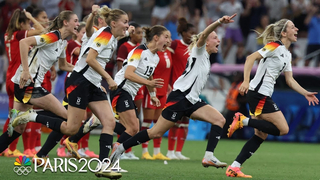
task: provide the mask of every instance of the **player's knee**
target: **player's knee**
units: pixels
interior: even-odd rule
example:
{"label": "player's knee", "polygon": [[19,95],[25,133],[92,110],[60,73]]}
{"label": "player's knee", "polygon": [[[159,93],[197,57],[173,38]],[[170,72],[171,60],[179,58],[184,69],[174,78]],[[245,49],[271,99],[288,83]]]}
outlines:
{"label": "player's knee", "polygon": [[286,126],[280,129],[280,136],[282,136],[288,134],[289,130],[289,128],[290,127]]}
{"label": "player's knee", "polygon": [[152,138],[155,139],[156,138],[160,138],[164,135],[163,134],[158,132],[159,133],[154,133]]}
{"label": "player's knee", "polygon": [[226,122],[226,119],[222,116],[220,117],[216,119],[215,119],[213,124],[215,124],[221,127],[223,127]]}

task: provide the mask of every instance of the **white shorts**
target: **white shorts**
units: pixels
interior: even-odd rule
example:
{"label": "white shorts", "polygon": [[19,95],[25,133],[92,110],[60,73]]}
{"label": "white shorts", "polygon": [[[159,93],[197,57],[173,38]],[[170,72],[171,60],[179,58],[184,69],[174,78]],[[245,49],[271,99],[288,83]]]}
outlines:
{"label": "white shorts", "polygon": [[170,7],[169,6],[165,7],[159,7],[155,6],[152,11],[152,17],[155,17],[161,20],[165,19],[167,15],[168,15],[170,11]]}

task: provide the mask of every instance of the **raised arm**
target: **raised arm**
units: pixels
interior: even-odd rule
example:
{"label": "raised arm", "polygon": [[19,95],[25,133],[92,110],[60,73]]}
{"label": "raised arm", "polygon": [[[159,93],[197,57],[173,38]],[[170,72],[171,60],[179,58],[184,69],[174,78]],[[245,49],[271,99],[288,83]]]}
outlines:
{"label": "raised arm", "polygon": [[237,15],[235,14],[231,15],[233,16],[224,16],[211,24],[207,27],[205,28],[203,32],[201,32],[199,39],[197,42],[197,47],[202,47],[206,42],[206,40],[210,33],[216,29],[219,25],[223,24],[227,24],[235,21],[231,19]]}
{"label": "raised arm", "polygon": [[89,16],[86,22],[86,26],[85,27],[86,31],[86,35],[87,37],[91,37],[94,32],[93,24],[94,22],[94,18],[97,14],[97,12],[100,7],[101,6],[95,5],[93,5],[92,8],[92,12]]}
{"label": "raised arm", "polygon": [[38,35],[45,32],[45,30],[43,26],[28,12],[24,10],[23,12],[24,12],[27,18],[31,20],[34,25],[35,30],[34,28],[32,31],[32,29],[28,31],[27,36],[28,37],[36,35]]}

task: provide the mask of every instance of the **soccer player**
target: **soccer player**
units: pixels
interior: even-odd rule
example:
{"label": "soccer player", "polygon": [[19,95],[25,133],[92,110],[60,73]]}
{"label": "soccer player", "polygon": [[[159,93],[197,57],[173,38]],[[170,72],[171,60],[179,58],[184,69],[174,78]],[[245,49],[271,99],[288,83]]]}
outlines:
{"label": "soccer player", "polygon": [[[118,71],[122,68],[123,64],[123,62],[127,57],[130,51],[136,47],[140,45],[141,42],[143,37],[143,33],[142,29],[140,25],[134,22],[129,23],[129,25],[135,27],[134,33],[131,33],[127,42],[125,42],[119,46],[117,54],[117,63]],[[139,114],[142,101],[143,97],[143,92],[144,88],[142,86],[137,93],[137,95],[135,97],[134,102],[136,106],[138,109],[138,114]],[[135,156],[133,152],[132,153],[132,148],[129,148],[121,157],[121,159],[127,159],[134,160],[138,160],[139,158]],[[118,134],[118,137],[120,137],[120,134]]]}
{"label": "soccer player", "polygon": [[[284,116],[272,99],[271,96],[274,90],[274,84],[282,72],[284,73],[287,85],[302,95],[306,98],[310,105],[314,105],[319,103],[319,101],[316,97],[317,92],[309,92],[300,86],[295,80],[292,75],[291,58],[291,54],[288,49],[292,43],[297,41],[298,28],[296,28],[293,22],[287,19],[282,19],[272,24],[268,25],[266,29],[260,34],[259,38],[262,37],[265,45],[263,48],[253,53],[247,57],[244,68],[244,80],[239,89],[241,95],[247,94],[246,95],[250,110],[251,118],[245,116],[239,112],[235,114],[233,121],[229,129],[228,137],[231,137],[236,130],[245,126],[249,126],[255,128],[255,133],[252,138],[248,140],[235,160],[228,168],[225,174],[230,177],[237,177],[252,178],[252,176],[243,174],[240,169],[241,165],[248,159],[251,157],[264,141],[269,134],[277,136],[286,135],[290,129]],[[261,60],[254,78],[250,81],[250,73],[255,60]]]}
{"label": "soccer player", "polygon": [[[6,31],[5,38],[6,53],[8,57],[9,63],[6,78],[6,90],[9,97],[9,111],[10,113],[5,124],[3,130],[4,134],[7,130],[8,126],[12,112],[14,100],[14,84],[11,80],[19,66],[21,61],[20,54],[19,41],[24,38],[32,36],[41,34],[45,30],[37,20],[28,12],[18,9],[14,11],[14,12],[11,18],[8,26]],[[18,138],[11,143],[9,148],[3,154],[8,157],[13,156],[19,157],[17,156],[23,155],[16,147],[19,139]],[[34,25],[34,29],[30,29],[30,21],[32,21]],[[23,143],[27,146],[27,142]],[[24,139],[25,142],[28,139]]]}
{"label": "soccer player", "polygon": [[[8,129],[7,132],[0,136],[0,150],[1,152],[24,131],[27,121],[31,119],[42,117],[42,122],[50,127],[51,126],[57,126],[57,123],[49,122],[48,116],[39,115],[38,117],[36,113],[30,110],[34,105],[40,108],[50,111],[58,116],[67,119],[67,111],[55,97],[41,86],[45,74],[58,59],[60,69],[71,72],[74,66],[66,62],[65,57],[65,48],[67,44],[65,39],[76,31],[75,29],[79,26],[77,15],[70,11],[62,11],[59,15],[53,22],[49,29],[51,32],[43,35],[30,37],[20,40],[19,44],[20,48],[21,65],[20,65],[15,74],[11,79],[14,84],[14,94],[15,100],[13,105],[15,110],[12,114],[9,125],[16,128]],[[29,46],[31,46],[36,49],[28,57]],[[15,117],[25,117],[25,119],[21,122],[13,120],[19,120]]]}
{"label": "soccer player", "polygon": [[[163,51],[158,51],[157,53],[160,59],[158,64],[154,72],[153,78],[162,78],[164,83],[163,87],[155,89],[156,95],[160,102],[160,106],[154,106],[148,93],[144,93],[143,106],[143,115],[144,119],[141,127],[141,131],[150,128],[151,122],[156,123],[161,113],[167,99],[167,95],[168,89],[173,89],[170,87],[168,87],[171,75],[172,63],[171,51],[170,47],[172,39],[170,33],[170,41],[167,48]],[[153,139],[153,157],[149,154],[148,149],[148,142],[142,143],[142,159],[151,160],[171,160],[160,152],[160,148],[162,137]],[[143,87],[145,88],[144,92],[148,92],[144,85]]]}
{"label": "soccer player", "polygon": [[[172,50],[173,49],[174,53],[172,53],[172,62],[173,64],[171,76],[172,76],[170,84],[172,88],[174,83],[178,79],[185,69],[190,54],[188,51],[188,47],[191,43],[191,36],[196,34],[196,29],[193,24],[187,22],[186,18],[179,18],[178,23],[177,32],[181,35],[182,39],[180,40],[174,40],[171,45]],[[170,159],[174,159],[189,160],[189,158],[185,156],[181,153],[184,143],[188,133],[189,117],[183,116],[181,120],[177,121],[173,127],[169,129],[168,138],[168,151],[166,156],[170,158]],[[176,152],[174,151],[176,142],[177,142],[176,148]]]}
{"label": "soccer player", "polygon": [[121,143],[128,139],[139,131],[139,122],[136,111],[136,107],[133,101],[139,89],[142,85],[146,85],[149,92],[152,103],[156,106],[160,106],[160,102],[156,95],[154,88],[161,88],[163,85],[163,79],[159,78],[153,79],[152,75],[153,75],[155,69],[159,62],[159,57],[156,51],[163,51],[167,46],[170,40],[170,36],[169,32],[165,27],[158,25],[148,28],[144,27],[147,44],[142,44],[131,51],[125,61],[124,61],[122,69],[116,74],[115,79],[119,87],[116,91],[111,91],[110,96],[112,100],[112,106],[115,112],[119,114],[121,124],[127,129],[122,133],[113,147],[117,147]]}
{"label": "soccer player", "polygon": [[206,83],[210,70],[211,64],[210,66],[209,55],[212,53],[217,53],[220,42],[214,30],[216,28],[223,23],[226,24],[234,21],[232,19],[236,14],[229,16],[224,16],[208,26],[204,31],[197,35],[193,36],[189,49],[191,53],[185,70],[181,76],[177,80],[174,84],[173,91],[169,94],[167,102],[156,124],[150,129],[141,131],[137,134],[121,144],[114,146],[112,153],[110,157],[111,163],[115,163],[123,152],[130,147],[143,143],[151,139],[160,137],[176,123],[182,116],[186,116],[211,123],[212,125],[205,158],[210,160],[217,168],[222,167],[226,167],[227,164],[219,161],[213,154],[213,152],[219,140],[225,120],[221,113],[211,106],[202,101],[199,96]]}

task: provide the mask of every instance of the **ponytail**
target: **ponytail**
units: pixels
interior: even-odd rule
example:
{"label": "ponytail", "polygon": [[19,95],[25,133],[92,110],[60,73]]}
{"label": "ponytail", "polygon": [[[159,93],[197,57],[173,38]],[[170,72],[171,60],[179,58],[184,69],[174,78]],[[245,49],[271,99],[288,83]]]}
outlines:
{"label": "ponytail", "polygon": [[201,33],[200,33],[196,35],[192,35],[191,38],[191,43],[188,47],[188,52],[191,52],[192,48],[194,48],[195,47],[197,42],[199,39],[201,35]]}
{"label": "ponytail", "polygon": [[100,18],[103,18],[107,24],[107,25],[111,26],[111,21],[115,21],[119,20],[121,15],[125,15],[127,13],[122,10],[118,9],[111,9],[107,6],[104,6],[100,8],[98,12]]}
{"label": "ponytail", "polygon": [[72,14],[73,16],[74,12],[70,11],[62,11],[52,22],[48,29],[50,31],[57,30],[63,27],[64,24],[63,23],[64,19],[65,20],[69,21]]}
{"label": "ponytail", "polygon": [[263,38],[263,43],[266,44],[270,42],[276,41],[281,39],[282,35],[281,34],[282,32],[286,32],[287,25],[289,21],[288,19],[282,19],[272,24],[268,25],[264,31],[260,34],[260,33],[256,31],[259,35],[257,38]]}
{"label": "ponytail", "polygon": [[8,32],[8,39],[11,39],[12,35],[15,31],[17,31],[21,30],[21,26],[20,25],[21,23],[25,23],[29,20],[26,16],[24,12],[19,9],[16,9],[12,15],[6,31],[7,34]]}
{"label": "ponytail", "polygon": [[155,35],[160,36],[164,31],[168,31],[164,26],[158,25],[154,25],[156,26],[149,27],[145,27],[141,28],[145,31],[145,37],[147,42],[153,41],[152,40]]}

